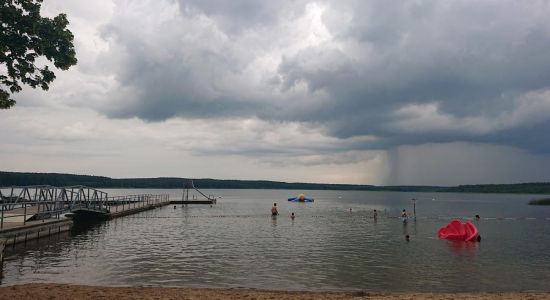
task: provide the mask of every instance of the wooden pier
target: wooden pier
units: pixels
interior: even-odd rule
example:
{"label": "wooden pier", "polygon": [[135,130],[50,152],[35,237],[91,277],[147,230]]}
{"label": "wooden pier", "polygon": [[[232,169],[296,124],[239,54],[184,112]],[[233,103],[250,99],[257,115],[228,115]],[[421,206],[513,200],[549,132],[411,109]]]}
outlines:
{"label": "wooden pier", "polygon": [[134,202],[131,196],[129,201],[128,196],[122,197],[122,200],[119,199],[111,203],[110,209],[106,216],[109,219],[111,219],[128,215],[168,205],[171,203],[168,195],[149,195],[149,198],[143,199],[144,195],[133,196]]}
{"label": "wooden pier", "polygon": [[23,243],[32,240],[59,234],[71,230],[74,220],[62,218],[63,219],[55,219],[40,221],[30,222],[23,226],[11,226],[10,228],[6,228],[0,231],[0,238],[5,240],[4,244],[7,246],[19,243]]}
{"label": "wooden pier", "polygon": [[[49,186],[31,186],[0,188],[0,259],[5,246],[12,245],[69,231],[75,222],[82,219],[102,220],[120,217],[171,204],[181,205],[194,204],[215,204],[218,200],[213,196],[208,196],[193,186],[193,180],[188,180],[184,185],[184,192],[181,201],[170,201],[168,194],[155,195],[147,194],[109,197],[107,193],[96,189],[83,186],[57,187]],[[189,198],[189,190],[199,193],[204,199],[193,196]]]}
{"label": "wooden pier", "polygon": [[178,205],[197,204],[209,204],[211,205],[216,203],[216,201],[214,200],[190,200],[186,201],[170,201],[170,204]]}
{"label": "wooden pier", "polygon": [[74,223],[81,219],[91,219],[98,220],[115,218],[132,214],[170,204],[169,194],[155,195],[147,194],[113,197],[109,197],[104,192],[81,186],[60,188],[48,186],[32,186],[28,187],[13,187],[0,189],[0,249],[3,250],[5,246],[21,243],[69,231]]}

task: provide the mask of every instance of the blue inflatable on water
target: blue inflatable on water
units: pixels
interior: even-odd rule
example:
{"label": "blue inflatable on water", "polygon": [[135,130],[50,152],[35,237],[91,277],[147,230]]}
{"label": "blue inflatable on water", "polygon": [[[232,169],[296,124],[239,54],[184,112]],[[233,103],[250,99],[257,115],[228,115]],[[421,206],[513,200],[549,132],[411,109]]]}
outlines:
{"label": "blue inflatable on water", "polygon": [[305,197],[304,194],[300,194],[299,196],[293,197],[288,198],[288,201],[293,202],[314,202],[314,200],[313,198]]}

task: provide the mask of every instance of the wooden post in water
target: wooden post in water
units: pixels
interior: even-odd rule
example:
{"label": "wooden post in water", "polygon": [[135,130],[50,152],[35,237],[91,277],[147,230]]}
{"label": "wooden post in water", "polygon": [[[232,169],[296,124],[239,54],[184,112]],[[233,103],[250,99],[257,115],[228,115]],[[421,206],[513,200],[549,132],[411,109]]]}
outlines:
{"label": "wooden post in water", "polygon": [[0,237],[0,270],[2,269],[3,257],[3,253],[5,246],[6,242],[7,244],[7,239]]}
{"label": "wooden post in water", "polygon": [[414,198],[412,199],[413,205],[413,214],[415,221],[416,219],[416,204],[415,206],[416,202],[416,199]]}

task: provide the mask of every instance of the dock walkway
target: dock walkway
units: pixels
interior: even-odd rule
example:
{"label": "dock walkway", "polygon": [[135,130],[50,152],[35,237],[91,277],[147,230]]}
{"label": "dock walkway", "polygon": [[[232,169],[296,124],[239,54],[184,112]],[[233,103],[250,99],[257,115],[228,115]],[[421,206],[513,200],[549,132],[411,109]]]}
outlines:
{"label": "dock walkway", "polygon": [[[36,186],[8,187],[0,187],[0,251],[6,246],[65,232],[70,230],[75,222],[83,218],[95,220],[112,219],[171,204],[216,204],[216,197],[206,195],[194,187],[192,180],[186,183],[182,201],[170,201],[169,195],[165,194],[154,195],[146,194],[109,197],[106,192],[84,186],[57,187],[44,185]],[[189,199],[189,189],[195,190],[207,200]]]}
{"label": "dock walkway", "polygon": [[[0,240],[2,240],[2,247],[63,232],[69,231],[75,221],[81,218],[94,219],[98,220],[115,218],[136,213],[170,204],[169,194],[155,195],[147,194],[111,197],[104,196],[98,197],[86,197],[89,193],[81,188],[83,197],[67,197],[65,192],[52,191],[52,187],[44,187],[32,187],[35,197],[32,197],[33,193],[29,192],[29,187],[20,188],[20,192],[14,196],[12,191],[10,197],[2,197],[0,204]],[[47,194],[52,197],[39,196]],[[47,188],[47,192],[42,191]]]}

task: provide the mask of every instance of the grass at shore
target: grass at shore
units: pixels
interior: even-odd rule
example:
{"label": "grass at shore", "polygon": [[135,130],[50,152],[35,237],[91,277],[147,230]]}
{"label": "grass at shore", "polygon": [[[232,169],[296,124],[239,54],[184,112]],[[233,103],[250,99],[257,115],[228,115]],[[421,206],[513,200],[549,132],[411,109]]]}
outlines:
{"label": "grass at shore", "polygon": [[25,299],[155,299],[159,300],[168,299],[247,299],[251,300],[278,299],[372,299],[388,300],[411,299],[501,299],[550,299],[550,293],[538,292],[507,292],[485,293],[405,293],[365,292],[361,291],[349,292],[299,292],[244,289],[177,288],[149,287],[103,287],[57,284],[26,284],[0,288],[0,300]]}

